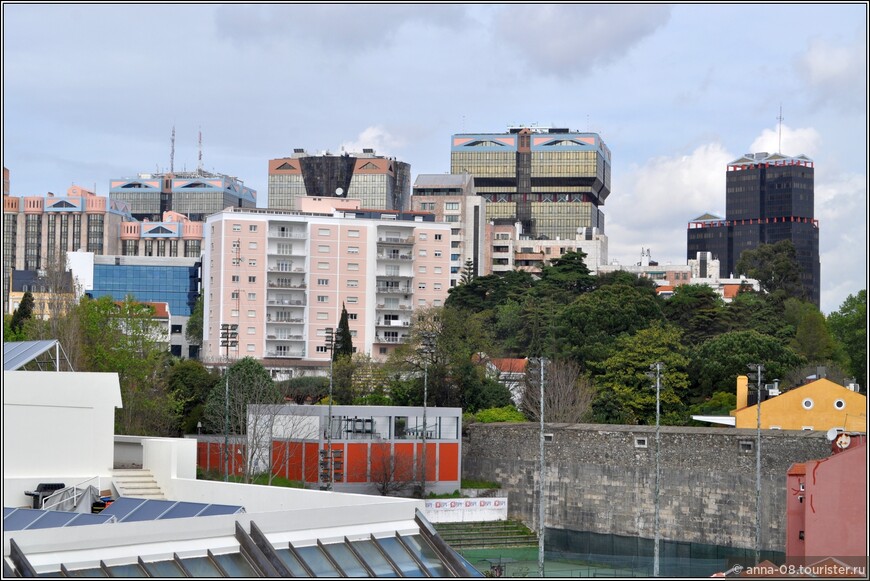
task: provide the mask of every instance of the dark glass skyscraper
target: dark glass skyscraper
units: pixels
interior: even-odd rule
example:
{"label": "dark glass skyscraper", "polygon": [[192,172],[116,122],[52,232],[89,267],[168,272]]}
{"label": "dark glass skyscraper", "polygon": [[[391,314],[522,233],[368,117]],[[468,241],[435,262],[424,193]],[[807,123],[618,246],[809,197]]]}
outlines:
{"label": "dark glass skyscraper", "polygon": [[814,216],[814,166],[812,160],[803,155],[791,157],[763,152],[746,155],[728,164],[726,175],[726,216],[724,220],[705,215],[689,223],[687,234],[687,258],[694,258],[699,251],[708,251],[721,261],[721,276],[726,277],[733,273],[743,251],[757,248],[761,244],[774,244],[783,240],[791,240],[795,247],[807,299],[819,306],[820,296],[819,225]]}

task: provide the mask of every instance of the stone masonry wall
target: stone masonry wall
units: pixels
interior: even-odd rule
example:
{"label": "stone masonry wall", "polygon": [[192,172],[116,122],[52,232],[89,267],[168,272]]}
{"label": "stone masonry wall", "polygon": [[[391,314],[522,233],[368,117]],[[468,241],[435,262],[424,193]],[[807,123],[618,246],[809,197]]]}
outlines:
{"label": "stone masonry wall", "polygon": [[[545,443],[544,493],[546,505],[545,524],[549,528],[654,538],[655,482],[655,427],[581,424],[545,424],[545,434],[552,434],[552,441]],[[728,428],[661,427],[659,515],[661,539],[754,549],[756,520],[756,430]],[[463,447],[463,478],[498,482],[509,499],[509,514],[536,528],[538,516],[537,484],[540,424],[531,423],[469,424]],[[781,552],[785,550],[786,472],[793,463],[830,456],[832,450],[823,432],[770,431],[762,431],[761,549]],[[636,438],[646,438],[647,448],[637,447]]]}

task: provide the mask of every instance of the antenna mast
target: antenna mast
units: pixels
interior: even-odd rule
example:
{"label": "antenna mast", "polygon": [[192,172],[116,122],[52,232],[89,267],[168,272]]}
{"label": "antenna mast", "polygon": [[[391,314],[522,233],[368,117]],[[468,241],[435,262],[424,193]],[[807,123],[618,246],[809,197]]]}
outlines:
{"label": "antenna mast", "polygon": [[198,163],[197,170],[198,174],[202,174],[202,135],[201,130],[199,130],[198,139],[199,150],[198,155]]}
{"label": "antenna mast", "polygon": [[175,127],[173,126],[171,134],[171,142],[170,165],[170,174],[174,174],[174,167],[175,145]]}
{"label": "antenna mast", "polygon": [[782,125],[782,122],[784,119],[782,115],[782,107],[780,103],[780,108],[779,115],[777,119],[779,123],[779,138],[778,153],[782,154],[781,149]]}

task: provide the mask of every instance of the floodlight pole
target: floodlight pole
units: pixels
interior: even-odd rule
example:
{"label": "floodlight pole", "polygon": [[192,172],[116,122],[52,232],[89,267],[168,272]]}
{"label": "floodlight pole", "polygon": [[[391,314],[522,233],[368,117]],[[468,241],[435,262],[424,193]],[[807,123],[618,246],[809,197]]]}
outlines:
{"label": "floodlight pole", "polygon": [[757,371],[754,375],[757,382],[756,388],[757,398],[756,404],[757,412],[756,465],[756,518],[755,535],[756,539],[755,554],[755,564],[758,565],[761,559],[761,518],[760,514],[761,510],[761,408],[762,392],[761,390],[764,365],[760,364],[749,364],[749,368]]}
{"label": "floodlight pole", "polygon": [[325,490],[332,491],[333,471],[332,432],[331,428],[332,418],[333,382],[333,368],[335,340],[335,330],[331,327],[325,330],[326,336],[327,349],[330,355],[328,416],[327,423],[327,480]]}
{"label": "floodlight pole", "polygon": [[545,528],[544,524],[545,512],[544,483],[543,485],[544,472],[544,373],[546,358],[540,357],[540,379],[539,383],[540,393],[540,418],[539,441],[539,524],[538,561],[539,577],[544,577],[544,544]]}
{"label": "floodlight pole", "polygon": [[237,335],[238,324],[223,323],[220,328],[221,332],[221,346],[225,347],[225,354],[227,365],[225,376],[225,422],[224,455],[224,482],[228,481],[229,465],[229,385],[230,365],[229,350],[231,346],[235,346]]}
{"label": "floodlight pole", "polygon": [[656,444],[655,467],[654,502],[654,552],[653,577],[660,577],[660,399],[662,362],[656,362],[653,366],[656,371]]}
{"label": "floodlight pole", "polygon": [[422,448],[421,487],[421,497],[425,499],[425,495],[427,471],[427,443],[426,439],[427,433],[427,411],[428,389],[428,368],[430,355],[434,348],[434,335],[430,332],[424,332],[422,335],[422,351],[424,359],[424,390],[423,405]]}

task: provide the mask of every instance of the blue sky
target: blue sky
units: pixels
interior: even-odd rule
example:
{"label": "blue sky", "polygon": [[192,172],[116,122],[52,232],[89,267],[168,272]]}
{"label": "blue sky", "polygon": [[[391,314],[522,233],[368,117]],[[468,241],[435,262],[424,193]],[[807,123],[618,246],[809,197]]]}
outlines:
{"label": "blue sky", "polygon": [[175,169],[196,169],[198,132],[202,131],[204,168],[240,177],[266,203],[268,161],[304,147],[310,153],[371,148],[411,164],[412,174],[449,172],[450,135],[462,132],[501,132],[511,125],[549,125],[599,133],[613,153],[612,191],[604,207],[611,260],[638,262],[641,248],[651,248],[654,261],[685,263],[687,222],[706,212],[725,215],[725,165],[746,152],[780,150],[778,115],[782,106],[781,151],[789,155],[806,154],[816,162],[816,217],[820,222],[823,312],[830,312],[867,285],[867,4],[511,4],[377,5],[340,4],[176,5],[3,4],[3,165],[10,170],[13,195],[62,194],[73,183],[107,194],[109,179],[169,168],[171,130],[176,127]]}

